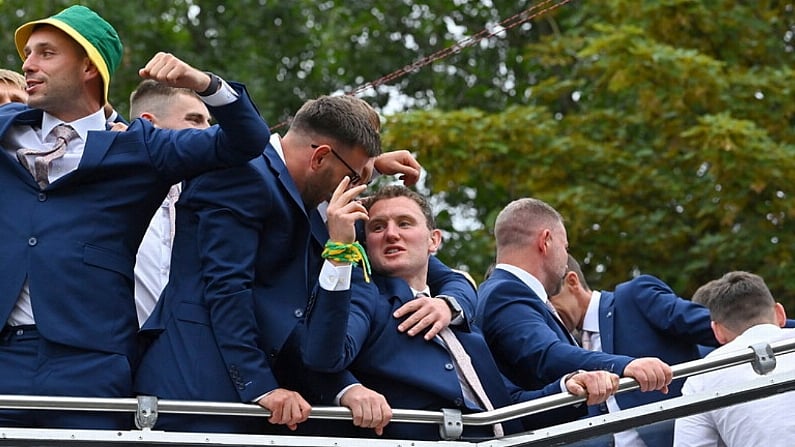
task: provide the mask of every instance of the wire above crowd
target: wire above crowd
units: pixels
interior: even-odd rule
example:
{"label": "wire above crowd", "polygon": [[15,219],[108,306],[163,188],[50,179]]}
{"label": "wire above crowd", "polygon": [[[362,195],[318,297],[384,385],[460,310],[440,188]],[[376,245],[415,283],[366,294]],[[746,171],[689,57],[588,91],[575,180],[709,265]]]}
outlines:
{"label": "wire above crowd", "polygon": [[[495,221],[496,258],[492,272],[481,285],[434,257],[443,240],[428,199],[412,189],[422,168],[408,150],[382,152],[379,114],[363,100],[352,96],[324,96],[305,101],[282,136],[271,132],[242,85],[195,67],[168,52],[155,54],[139,72],[142,81],[130,97],[130,121],[120,117],[107,102],[112,76],[123,55],[123,43],[111,24],[85,6],[71,6],[50,17],[25,23],[14,32],[24,75],[3,69],[0,77],[0,136],[5,155],[0,162],[5,237],[0,244],[0,309],[4,323],[0,340],[0,394],[103,397],[151,395],[166,399],[252,403],[270,411],[267,423],[252,417],[161,413],[154,428],[173,431],[296,434],[438,440],[437,426],[391,421],[393,408],[479,412],[558,393],[584,396],[587,402],[489,426],[464,427],[462,440],[491,439],[705,390],[743,376],[745,368],[673,382],[671,365],[700,358],[706,350],[721,346],[712,355],[748,345],[747,339],[770,341],[790,337],[785,313],[756,274],[735,271],[704,286],[702,304],[678,296],[663,280],[643,274],[607,291],[591,290],[576,259],[569,254],[565,220],[551,205],[531,197],[508,202]],[[622,446],[719,445],[777,444],[761,427],[738,426],[739,408],[701,417],[618,433],[594,442]],[[124,413],[1,409],[0,427],[132,429],[134,420]],[[340,405],[350,409],[353,423],[308,419],[313,405]],[[619,377],[634,377],[641,389],[616,396]],[[783,434],[794,428],[780,413],[763,416]],[[371,190],[369,182],[378,175],[396,176],[401,183]],[[762,404],[748,402],[742,411],[759,412]]]}

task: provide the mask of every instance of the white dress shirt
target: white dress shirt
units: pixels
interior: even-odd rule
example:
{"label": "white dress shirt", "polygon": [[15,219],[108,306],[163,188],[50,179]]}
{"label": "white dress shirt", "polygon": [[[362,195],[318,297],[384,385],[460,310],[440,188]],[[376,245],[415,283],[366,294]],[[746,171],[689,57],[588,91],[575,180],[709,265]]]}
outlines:
{"label": "white dress shirt", "polygon": [[[152,218],[139,247],[136,257],[136,263],[134,268],[135,286],[135,300],[139,326],[143,324],[151,313],[168,281],[169,276],[172,247],[172,219],[176,216],[171,216],[172,209],[171,198],[166,197]],[[171,187],[181,191],[180,184]]]}
{"label": "white dress shirt", "polygon": [[[685,417],[676,421],[674,436],[674,447],[716,447],[720,446],[739,447],[753,446],[772,447],[789,447],[795,444],[795,419],[792,415],[795,392],[791,391],[773,396]],[[716,391],[760,378],[749,363],[739,365],[691,377],[686,380],[682,389],[682,395]],[[715,357],[740,350],[747,350],[748,346],[758,343],[770,343],[782,340],[795,338],[795,329],[784,329],[772,324],[761,324],[749,328],[734,340],[708,354],[705,358]],[[795,370],[795,353],[776,356],[777,367],[769,374],[779,374]]]}
{"label": "white dress shirt", "polygon": [[[590,350],[602,352],[599,319],[599,311],[601,296],[600,291],[592,291],[592,296],[590,302],[583,320],[583,332],[587,331],[591,333],[591,343]],[[646,447],[645,443],[635,430],[630,429],[622,432],[614,433],[614,442],[616,447]],[[616,412],[621,410],[614,395],[610,397],[605,401],[609,412]]]}

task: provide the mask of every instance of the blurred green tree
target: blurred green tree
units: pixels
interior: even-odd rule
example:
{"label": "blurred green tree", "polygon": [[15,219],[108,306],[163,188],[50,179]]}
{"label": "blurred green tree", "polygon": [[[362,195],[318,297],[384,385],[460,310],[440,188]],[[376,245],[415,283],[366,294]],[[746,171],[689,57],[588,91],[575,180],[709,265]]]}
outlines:
{"label": "blurred green tree", "polygon": [[[792,266],[795,165],[795,104],[792,85],[794,60],[795,10],[789,3],[770,0],[606,0],[599,2],[574,1],[378,88],[361,91],[361,96],[388,113],[384,128],[384,146],[413,150],[428,172],[423,186],[437,203],[448,240],[439,256],[481,279],[494,257],[491,229],[497,213],[512,198],[536,196],[558,208],[567,220],[572,253],[581,260],[594,287],[610,288],[640,272],[658,275],[686,297],[701,284],[730,270],[743,269],[763,275],[778,298],[795,310],[789,270]],[[246,83],[263,116],[273,125],[283,122],[305,99],[324,94],[348,92],[484,29],[494,30],[501,20],[536,6],[535,13],[561,2],[501,0],[308,1],[243,0],[232,2],[193,0],[123,2],[83,1],[115,25],[126,45],[125,57],[111,87],[111,101],[126,114],[128,94],[138,82],[137,71],[156,51],[169,51],[194,65]],[[0,0],[0,21],[9,38],[0,42],[1,64],[8,69],[21,66],[9,34],[24,21],[47,16],[74,2],[59,0]]]}

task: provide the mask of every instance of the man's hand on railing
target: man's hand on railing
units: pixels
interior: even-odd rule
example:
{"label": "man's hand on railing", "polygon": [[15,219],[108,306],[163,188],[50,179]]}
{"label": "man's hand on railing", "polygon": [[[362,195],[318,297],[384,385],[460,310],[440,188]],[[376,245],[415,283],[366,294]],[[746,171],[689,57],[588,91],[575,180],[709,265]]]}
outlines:
{"label": "man's hand on railing", "polygon": [[349,388],[343,395],[340,400],[340,404],[350,409],[353,417],[353,425],[365,428],[373,428],[377,435],[382,435],[384,427],[388,424],[392,417],[392,410],[384,396],[362,385],[356,385]]}
{"label": "man's hand on railing", "polygon": [[570,393],[577,396],[587,396],[587,405],[595,405],[605,401],[618,390],[619,381],[619,377],[615,374],[604,371],[579,371],[568,376],[565,381],[565,386]]}
{"label": "man's hand on railing", "polygon": [[299,393],[281,388],[277,388],[260,399],[258,404],[272,413],[268,421],[273,424],[287,425],[290,430],[296,430],[297,424],[307,420],[311,411],[311,406]]}
{"label": "man's hand on railing", "polygon": [[650,357],[639,358],[629,363],[624,370],[624,376],[634,378],[639,384],[641,392],[659,390],[664,394],[668,394],[668,386],[672,380],[673,374],[671,367],[664,362],[656,358]]}

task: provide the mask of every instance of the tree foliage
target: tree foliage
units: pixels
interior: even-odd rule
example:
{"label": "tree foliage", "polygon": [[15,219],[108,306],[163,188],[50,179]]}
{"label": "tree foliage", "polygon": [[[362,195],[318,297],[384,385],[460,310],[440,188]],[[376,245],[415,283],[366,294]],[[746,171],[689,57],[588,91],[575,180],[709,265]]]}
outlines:
{"label": "tree foliage", "polygon": [[[376,106],[401,112],[388,115],[384,128],[384,146],[413,149],[426,169],[425,188],[440,205],[439,221],[449,236],[440,256],[452,265],[468,269],[479,280],[495,257],[491,231],[497,212],[512,199],[533,195],[554,205],[566,218],[572,254],[581,259],[593,287],[609,288],[640,272],[658,275],[684,295],[728,270],[743,269],[762,274],[777,296],[795,309],[788,270],[792,265],[795,125],[792,79],[795,12],[787,2],[768,0],[606,0],[594,2],[574,1],[380,87],[360,92]],[[246,83],[263,116],[272,124],[282,123],[307,97],[351,91],[382,76],[527,9],[557,2],[490,0],[308,1],[241,0],[234,2],[195,0],[116,2],[83,1],[115,25],[126,45],[125,57],[111,87],[111,100],[124,113],[128,95],[137,82],[137,70],[157,51],[169,51],[197,66]],[[10,37],[0,43],[3,67],[20,67],[9,32],[25,21],[50,15],[73,2],[58,0],[0,0],[0,20]]]}
{"label": "tree foliage", "polygon": [[452,247],[445,247],[444,254],[478,273],[486,269],[480,253],[472,255],[468,239],[484,239],[476,248],[492,254],[488,232],[499,209],[512,199],[532,195],[553,204],[566,217],[572,254],[584,261],[587,275],[598,286],[609,288],[639,272],[656,274],[686,295],[705,282],[730,270],[743,269],[763,275],[779,299],[794,305],[788,269],[792,266],[795,149],[793,127],[792,52],[793,12],[784,2],[701,1],[691,0],[643,2],[617,1],[582,3],[555,16],[559,33],[549,33],[524,47],[524,71],[533,75],[520,82],[531,93],[514,97],[516,103],[494,114],[469,110],[450,112],[424,111],[392,117],[387,131],[388,144],[420,148],[420,159],[429,172],[429,187],[434,191],[455,191],[444,195],[453,206],[466,203],[474,207],[485,228],[464,234],[453,233]]}

